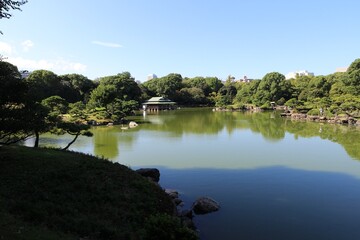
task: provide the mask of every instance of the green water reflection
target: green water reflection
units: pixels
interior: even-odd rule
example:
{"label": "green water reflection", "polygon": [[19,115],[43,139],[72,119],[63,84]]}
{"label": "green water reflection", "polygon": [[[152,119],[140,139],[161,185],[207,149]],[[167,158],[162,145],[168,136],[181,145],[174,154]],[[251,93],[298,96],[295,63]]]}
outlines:
{"label": "green water reflection", "polygon": [[147,115],[139,117],[134,117],[134,120],[141,123],[140,127],[125,131],[118,128],[120,127],[100,127],[93,129],[94,135],[93,141],[95,154],[107,157],[112,159],[119,155],[119,145],[132,145],[135,140],[139,137],[138,132],[145,131],[150,131],[166,133],[168,138],[176,137],[179,138],[187,134],[200,135],[218,135],[223,131],[230,135],[237,130],[250,130],[254,133],[259,133],[266,141],[273,142],[278,142],[284,139],[287,132],[293,135],[295,139],[316,137],[336,143],[340,144],[352,158],[360,160],[360,127],[309,122],[293,121],[290,119],[281,118],[278,112],[247,113],[249,112],[213,112],[209,109],[187,109],[189,110],[173,111],[160,113],[156,115]]}
{"label": "green water reflection", "polygon": [[[134,116],[133,120],[141,124],[134,129],[122,130],[120,126],[104,127],[96,127],[92,129],[94,136],[91,138],[81,137],[70,149],[83,152],[107,158],[132,167],[145,166],[156,166],[180,169],[189,168],[242,169],[277,166],[281,166],[305,170],[325,171],[346,173],[360,177],[360,164],[356,160],[360,160],[360,128],[338,125],[319,123],[293,121],[289,119],[281,118],[278,112],[251,113],[247,112],[214,112],[210,109],[183,109],[179,110]],[[69,139],[65,136],[60,138],[48,135],[42,137],[41,145],[64,146]]]}

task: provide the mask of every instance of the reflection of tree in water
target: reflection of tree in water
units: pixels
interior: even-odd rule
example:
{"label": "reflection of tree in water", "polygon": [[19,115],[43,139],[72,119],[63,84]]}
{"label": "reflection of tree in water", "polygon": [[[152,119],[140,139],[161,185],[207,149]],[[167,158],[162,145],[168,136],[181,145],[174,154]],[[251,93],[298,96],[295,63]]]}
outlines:
{"label": "reflection of tree in water", "polygon": [[131,146],[134,140],[135,136],[131,130],[128,130],[128,132],[122,132],[120,126],[115,126],[111,127],[96,127],[92,129],[93,135],[94,154],[98,156],[102,156],[109,159],[115,159],[119,154],[119,142],[122,146],[126,145],[130,145]]}
{"label": "reflection of tree in water", "polygon": [[278,115],[277,115],[273,112],[265,112],[261,113],[245,113],[244,115],[245,119],[247,119],[249,123],[249,127],[253,132],[257,132],[261,133],[264,138],[271,141],[277,141],[283,139],[285,136],[284,121],[280,120]]}
{"label": "reflection of tree in water", "polygon": [[320,138],[329,140],[336,143],[342,145],[348,154],[355,159],[360,160],[360,129],[353,126],[348,126],[336,124],[328,124],[309,122],[303,122],[287,120],[285,130],[288,132],[293,133],[295,137],[300,136],[306,138],[319,136]]}
{"label": "reflection of tree in water", "polygon": [[249,128],[254,132],[260,132],[267,140],[278,140],[283,138],[285,134],[283,125],[285,121],[280,121],[271,117],[273,113],[253,113],[231,112],[212,112],[211,110],[195,109],[194,110],[174,111],[155,116],[149,115],[147,120],[151,123],[152,122],[155,124],[146,124],[141,128],[149,130],[170,132],[176,136],[180,136],[185,133],[200,134],[217,134],[224,129],[230,134],[237,129]]}
{"label": "reflection of tree in water", "polygon": [[[311,122],[292,121],[292,120],[280,117],[279,112],[262,112],[258,113],[242,112],[213,112],[209,109],[196,109],[192,110],[187,110],[173,111],[159,114],[158,117],[159,124],[146,124],[142,125],[143,129],[168,132],[176,137],[181,137],[184,133],[201,134],[217,134],[224,129],[230,134],[237,129],[250,129],[252,132],[259,133],[267,140],[272,141],[278,141],[284,138],[286,132],[294,134],[295,138],[302,137],[306,138],[319,136],[320,138],[329,140],[341,144],[350,156],[360,160],[360,146],[359,142],[360,136],[360,129],[341,125],[327,124]],[[148,115],[149,119],[151,119],[151,115]]]}
{"label": "reflection of tree in water", "polygon": [[[159,116],[161,119],[161,124],[152,124],[143,124],[142,129],[158,131],[165,131],[171,133],[172,135],[180,137],[185,133],[200,134],[216,134],[221,131],[224,127],[224,121],[223,117],[213,113],[212,111],[206,111],[199,109],[198,112],[195,108],[194,110],[188,110],[184,111],[180,110],[163,113]],[[157,118],[149,114],[148,116],[149,122],[152,122],[152,119]]]}
{"label": "reflection of tree in water", "polygon": [[118,148],[117,137],[112,130],[107,127],[97,127],[93,129],[93,138],[94,154],[98,156],[103,156],[103,157],[111,159],[116,157],[119,153],[118,152]]}
{"label": "reflection of tree in water", "polygon": [[[255,132],[261,133],[264,138],[268,140],[280,140],[284,138],[286,132],[294,134],[295,138],[301,137],[306,138],[319,136],[319,137],[342,145],[349,155],[354,158],[360,160],[360,129],[355,127],[335,124],[327,124],[315,122],[302,122],[300,121],[281,118],[278,113],[270,112],[253,113],[245,112],[238,117],[246,121],[246,124],[240,124]],[[244,123],[245,121],[240,121]]]}

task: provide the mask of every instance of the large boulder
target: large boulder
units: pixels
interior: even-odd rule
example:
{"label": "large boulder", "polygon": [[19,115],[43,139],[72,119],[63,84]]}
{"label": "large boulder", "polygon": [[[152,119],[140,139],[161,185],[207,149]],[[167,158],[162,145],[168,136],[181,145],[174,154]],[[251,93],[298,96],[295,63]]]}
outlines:
{"label": "large boulder", "polygon": [[220,207],[219,203],[212,199],[208,197],[200,197],[202,198],[198,198],[193,204],[192,208],[194,212],[194,213],[199,215],[201,214],[205,214],[217,211],[221,208]]}
{"label": "large boulder", "polygon": [[159,182],[160,176],[160,171],[158,169],[154,168],[143,168],[136,170],[136,172],[144,177],[148,178],[153,181],[155,182]]}
{"label": "large boulder", "polygon": [[174,199],[179,197],[179,195],[178,191],[171,189],[166,189],[164,190],[166,194],[170,196],[170,197]]}
{"label": "large boulder", "polygon": [[129,124],[129,128],[134,128],[138,126],[138,124],[136,122],[132,121],[130,121]]}

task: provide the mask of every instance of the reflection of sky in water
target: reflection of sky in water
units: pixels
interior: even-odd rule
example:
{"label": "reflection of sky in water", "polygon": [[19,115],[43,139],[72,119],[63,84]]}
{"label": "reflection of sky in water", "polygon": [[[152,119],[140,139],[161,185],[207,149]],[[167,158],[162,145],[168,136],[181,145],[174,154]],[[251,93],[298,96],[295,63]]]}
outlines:
{"label": "reflection of sky in water", "polygon": [[358,226],[358,220],[360,216],[360,180],[342,174],[297,170],[280,167],[269,167],[263,168],[244,170],[199,169],[188,170],[161,169],[161,185],[168,188],[176,187],[180,191],[180,196],[185,202],[185,208],[189,208],[194,200],[201,196],[210,196],[219,202],[221,206],[220,211],[202,216],[195,216],[195,221],[200,230],[201,239],[207,240],[228,239],[245,239],[262,240],[266,239],[287,240],[319,240],[360,239],[360,230]]}

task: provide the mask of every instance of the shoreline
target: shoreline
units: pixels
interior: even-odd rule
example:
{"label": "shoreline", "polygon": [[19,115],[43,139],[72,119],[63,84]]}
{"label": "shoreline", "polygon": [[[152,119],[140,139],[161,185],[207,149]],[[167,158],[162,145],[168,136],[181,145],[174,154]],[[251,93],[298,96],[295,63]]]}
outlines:
{"label": "shoreline", "polygon": [[302,120],[314,122],[326,123],[335,124],[339,124],[353,126],[360,126],[360,119],[357,119],[353,117],[347,116],[337,116],[331,117],[315,115],[312,115],[300,113],[294,113],[290,111],[288,111],[280,114],[281,117],[290,118],[296,120]]}
{"label": "shoreline", "polygon": [[288,118],[295,120],[299,120],[315,122],[335,124],[339,124],[353,126],[360,126],[360,119],[354,118],[356,117],[346,116],[338,116],[330,117],[322,115],[312,115],[305,113],[296,113],[290,110],[286,110],[286,107],[282,106],[278,106],[271,109],[262,109],[259,107],[245,108],[224,108],[218,107],[211,109],[215,112],[222,112],[220,111],[229,112],[239,112],[239,111],[255,113],[255,112],[272,111],[270,110],[277,111],[283,111],[280,115],[281,117]]}

